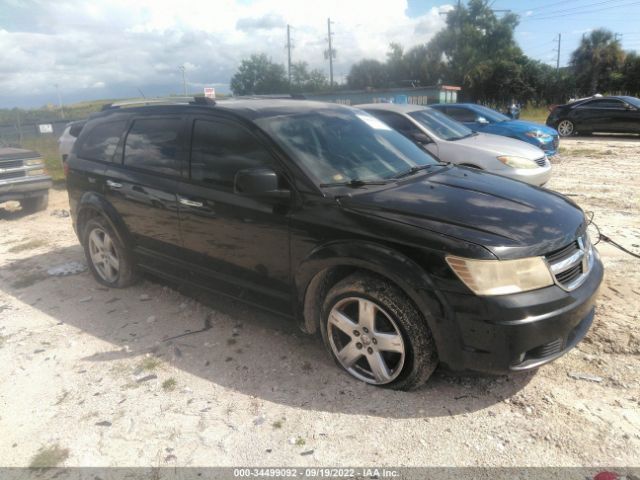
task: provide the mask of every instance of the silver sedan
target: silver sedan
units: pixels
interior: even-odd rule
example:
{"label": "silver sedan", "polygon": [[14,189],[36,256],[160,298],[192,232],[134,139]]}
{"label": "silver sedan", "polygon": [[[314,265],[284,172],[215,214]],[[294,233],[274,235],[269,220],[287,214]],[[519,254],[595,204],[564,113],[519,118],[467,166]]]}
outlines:
{"label": "silver sedan", "polygon": [[525,142],[501,136],[474,132],[462,124],[436,110],[425,106],[405,104],[367,104],[355,106],[366,111],[401,133],[425,150],[435,155],[442,161],[480,169],[538,186],[544,185],[551,177],[551,164],[542,150]]}

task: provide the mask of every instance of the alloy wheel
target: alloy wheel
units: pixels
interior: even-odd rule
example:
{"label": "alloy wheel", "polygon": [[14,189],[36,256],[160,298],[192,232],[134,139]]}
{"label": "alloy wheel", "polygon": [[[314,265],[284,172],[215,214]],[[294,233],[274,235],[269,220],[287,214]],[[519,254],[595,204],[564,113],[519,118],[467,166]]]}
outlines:
{"label": "alloy wheel", "polygon": [[334,305],[329,314],[327,322],[327,332],[331,349],[341,365],[353,376],[370,384],[382,385],[394,381],[401,373],[405,360],[405,345],[401,332],[396,323],[383,307],[372,301],[361,297],[349,297],[341,300]]}
{"label": "alloy wheel", "polygon": [[92,262],[95,269],[102,279],[109,283],[113,283],[117,280],[119,271],[119,257],[114,244],[108,233],[99,228],[94,228],[89,235],[89,251]]}
{"label": "alloy wheel", "polygon": [[562,136],[569,136],[573,134],[574,126],[572,122],[568,120],[562,120],[558,125],[558,133]]}

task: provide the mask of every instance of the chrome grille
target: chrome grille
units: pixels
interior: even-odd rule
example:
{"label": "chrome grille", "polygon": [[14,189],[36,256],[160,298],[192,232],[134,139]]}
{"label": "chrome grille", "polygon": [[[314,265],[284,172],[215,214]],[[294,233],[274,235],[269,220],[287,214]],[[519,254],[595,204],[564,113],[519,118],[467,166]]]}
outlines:
{"label": "chrome grille", "polygon": [[8,179],[19,178],[26,176],[26,172],[24,170],[20,170],[7,172],[2,172],[0,169],[0,180],[4,180]]}
{"label": "chrome grille", "polygon": [[535,161],[538,166],[542,167],[546,166],[546,157],[542,157],[535,160]]}
{"label": "chrome grille", "polygon": [[0,170],[4,169],[15,168],[19,168],[23,166],[23,160],[19,159],[15,160],[8,160],[4,161],[0,160]]}
{"label": "chrome grille", "polygon": [[573,290],[582,284],[586,278],[590,270],[593,263],[593,250],[590,242],[586,234],[562,248],[548,254],[545,257],[556,283],[566,290]]}

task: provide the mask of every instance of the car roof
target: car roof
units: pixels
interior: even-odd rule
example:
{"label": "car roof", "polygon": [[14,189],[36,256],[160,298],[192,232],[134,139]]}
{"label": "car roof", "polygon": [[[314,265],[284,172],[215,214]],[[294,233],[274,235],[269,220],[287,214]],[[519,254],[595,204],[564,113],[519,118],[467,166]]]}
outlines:
{"label": "car roof", "polygon": [[399,113],[408,113],[416,111],[425,110],[429,108],[429,107],[423,105],[409,104],[376,103],[375,103],[370,104],[365,104],[355,105],[356,108],[365,109],[372,109],[376,110],[389,111]]}
{"label": "car roof", "polygon": [[262,118],[284,115],[290,115],[318,111],[343,111],[351,108],[347,106],[333,103],[293,99],[224,99],[211,104],[169,103],[154,105],[128,106],[124,108],[116,107],[108,108],[98,114],[94,118],[117,113],[138,114],[142,113],[171,114],[194,111],[207,112],[228,112],[249,120],[256,120]]}

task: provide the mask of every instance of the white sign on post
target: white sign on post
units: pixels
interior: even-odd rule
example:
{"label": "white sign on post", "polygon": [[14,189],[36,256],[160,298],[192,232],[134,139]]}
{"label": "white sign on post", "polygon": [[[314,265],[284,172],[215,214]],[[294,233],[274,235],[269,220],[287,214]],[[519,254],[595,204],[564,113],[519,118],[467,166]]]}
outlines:
{"label": "white sign on post", "polygon": [[215,99],[215,91],[214,87],[204,87],[204,95],[206,98],[210,98]]}
{"label": "white sign on post", "polygon": [[53,128],[52,124],[39,124],[38,126],[40,134],[47,133],[53,133]]}

